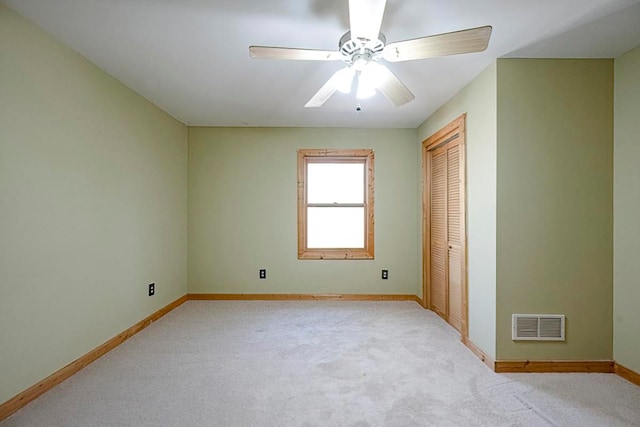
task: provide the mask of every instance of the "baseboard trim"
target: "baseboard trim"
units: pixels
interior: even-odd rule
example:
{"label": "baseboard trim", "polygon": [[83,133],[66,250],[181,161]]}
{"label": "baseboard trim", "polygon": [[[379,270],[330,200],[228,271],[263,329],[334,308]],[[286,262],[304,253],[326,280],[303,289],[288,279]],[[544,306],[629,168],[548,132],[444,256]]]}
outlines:
{"label": "baseboard trim", "polygon": [[0,405],[0,422],[43,394],[64,381],[73,375],[148,326],[182,304],[187,300],[187,296],[185,295],[157,311],[84,355],[60,369],[52,374],[4,403]]}
{"label": "baseboard trim", "polygon": [[640,374],[630,369],[623,366],[616,362],[614,368],[615,374],[636,385],[640,387]]}
{"label": "baseboard trim", "polygon": [[463,336],[461,342],[473,353],[486,365],[493,371],[495,371],[495,361],[470,340],[466,337]]}
{"label": "baseboard trim", "polygon": [[496,360],[494,372],[498,373],[614,373],[614,362],[609,360],[599,361],[569,361],[565,360],[557,361],[539,361],[517,360]]}
{"label": "baseboard trim", "polygon": [[392,294],[388,295],[382,294],[242,294],[199,293],[195,294],[187,294],[188,300],[260,300],[258,301],[271,300],[277,301],[286,300],[328,300],[333,301],[337,300],[352,301],[414,301],[421,305],[421,300],[415,295]]}

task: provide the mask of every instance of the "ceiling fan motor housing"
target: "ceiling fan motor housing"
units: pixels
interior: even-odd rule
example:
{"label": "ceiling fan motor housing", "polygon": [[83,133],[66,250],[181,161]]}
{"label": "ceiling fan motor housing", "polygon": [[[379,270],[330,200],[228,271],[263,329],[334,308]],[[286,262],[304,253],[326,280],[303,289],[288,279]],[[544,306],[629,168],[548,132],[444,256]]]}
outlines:
{"label": "ceiling fan motor housing", "polygon": [[386,41],[384,34],[379,33],[377,40],[359,39],[353,39],[351,36],[351,32],[349,31],[342,36],[339,42],[339,50],[343,57],[343,60],[350,65],[360,63],[366,64],[371,61],[378,61],[382,56]]}

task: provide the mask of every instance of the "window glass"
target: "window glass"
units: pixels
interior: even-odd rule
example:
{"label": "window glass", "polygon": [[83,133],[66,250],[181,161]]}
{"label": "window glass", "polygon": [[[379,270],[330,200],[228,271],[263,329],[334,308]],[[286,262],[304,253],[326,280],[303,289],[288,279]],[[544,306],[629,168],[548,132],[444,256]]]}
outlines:
{"label": "window glass", "polygon": [[364,162],[354,163],[321,163],[309,162],[307,166],[307,202],[312,204],[319,203],[329,204],[332,203],[364,203],[365,191],[364,187],[365,183]]}
{"label": "window glass", "polygon": [[364,207],[309,207],[307,213],[307,248],[364,248],[364,224],[365,220],[364,211]]}

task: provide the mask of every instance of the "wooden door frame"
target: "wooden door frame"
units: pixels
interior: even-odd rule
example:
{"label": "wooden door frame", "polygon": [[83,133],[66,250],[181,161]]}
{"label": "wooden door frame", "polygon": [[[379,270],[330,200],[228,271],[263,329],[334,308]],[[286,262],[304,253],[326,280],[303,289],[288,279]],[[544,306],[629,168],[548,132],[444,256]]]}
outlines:
{"label": "wooden door frame", "polygon": [[429,152],[457,137],[460,142],[460,169],[461,218],[462,255],[463,259],[462,264],[463,268],[462,275],[462,319],[461,336],[463,340],[468,338],[468,266],[467,262],[468,254],[466,228],[466,136],[465,126],[466,113],[455,119],[422,142],[422,180],[423,184],[422,199],[422,237],[423,253],[422,260],[423,282],[423,298],[424,308],[429,309],[431,305],[430,296],[430,270],[429,261],[431,257],[430,226],[430,187],[431,157]]}

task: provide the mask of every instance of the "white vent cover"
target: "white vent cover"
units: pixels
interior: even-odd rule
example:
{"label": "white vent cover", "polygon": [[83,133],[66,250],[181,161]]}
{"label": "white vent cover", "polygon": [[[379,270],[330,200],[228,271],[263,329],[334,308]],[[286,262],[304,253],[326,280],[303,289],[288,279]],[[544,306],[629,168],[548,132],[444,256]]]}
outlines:
{"label": "white vent cover", "polygon": [[512,340],[558,341],[565,341],[565,315],[551,315],[529,314],[512,314]]}

